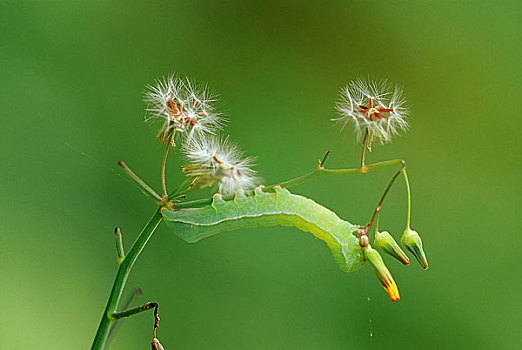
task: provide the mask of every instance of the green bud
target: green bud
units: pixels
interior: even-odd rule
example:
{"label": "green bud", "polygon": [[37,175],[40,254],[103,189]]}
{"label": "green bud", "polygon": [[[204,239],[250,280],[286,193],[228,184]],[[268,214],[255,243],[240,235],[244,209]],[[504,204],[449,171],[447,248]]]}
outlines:
{"label": "green bud", "polygon": [[369,243],[369,239],[367,235],[361,235],[359,241],[359,245],[362,247],[367,247]]}
{"label": "green bud", "polygon": [[396,284],[390,272],[387,268],[379,253],[370,246],[366,246],[368,247],[363,248],[363,252],[365,259],[372,267],[376,275],[388,294],[392,302],[394,302],[400,299],[399,292]]}
{"label": "green bud", "polygon": [[408,227],[404,232],[401,238],[401,244],[409,250],[415,257],[421,265],[425,271],[428,267],[428,263],[424,252],[422,246],[422,240],[417,232]]}
{"label": "green bud", "polygon": [[382,232],[376,232],[374,240],[375,247],[389,255],[395,258],[401,262],[405,265],[408,265],[410,262],[408,258],[393,238],[386,230]]}

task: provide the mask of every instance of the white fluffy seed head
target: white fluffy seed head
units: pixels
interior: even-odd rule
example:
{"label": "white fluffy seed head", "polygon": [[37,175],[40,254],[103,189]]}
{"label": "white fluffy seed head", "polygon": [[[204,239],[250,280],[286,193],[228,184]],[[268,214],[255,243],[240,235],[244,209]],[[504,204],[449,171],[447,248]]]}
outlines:
{"label": "white fluffy seed head", "polygon": [[402,95],[402,89],[398,86],[393,87],[386,81],[374,81],[364,80],[360,78],[349,83],[345,88],[341,89],[340,98],[336,104],[336,108],[340,117],[331,119],[340,125],[342,130],[349,124],[353,125],[357,140],[361,141],[364,137],[366,130],[368,130],[369,140],[369,146],[374,138],[378,139],[383,143],[389,142],[393,137],[406,130],[408,126],[407,117],[408,111],[404,104],[406,102]]}
{"label": "white fluffy seed head", "polygon": [[254,164],[255,159],[251,157],[245,157],[241,151],[226,138],[214,136],[205,137],[197,136],[187,140],[182,147],[182,151],[189,163],[189,164],[182,167],[185,174],[193,179],[191,186],[199,186],[204,187],[213,185],[215,183],[219,183],[219,193],[226,195],[234,194],[237,190],[248,190],[253,188],[258,184],[259,180],[256,176],[257,172],[251,169]]}
{"label": "white fluffy seed head", "polygon": [[173,75],[156,81],[154,85],[147,86],[147,90],[144,97],[147,107],[146,122],[152,122],[159,121],[161,124],[161,128],[157,138],[164,143],[171,139],[174,143],[174,135],[190,138],[198,134],[213,134],[216,130],[221,129],[221,124],[224,120],[215,110],[214,106],[216,99],[206,86],[200,87],[190,82],[189,78],[180,78]]}

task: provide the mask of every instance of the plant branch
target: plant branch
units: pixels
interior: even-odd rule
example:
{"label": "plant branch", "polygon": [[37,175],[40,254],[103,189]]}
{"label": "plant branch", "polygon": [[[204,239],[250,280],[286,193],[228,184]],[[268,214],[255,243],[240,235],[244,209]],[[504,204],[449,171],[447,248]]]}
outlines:
{"label": "plant branch", "polygon": [[118,306],[124,288],[132,267],[162,219],[162,216],[159,210],[155,212],[141,232],[123,260],[120,265],[110,293],[109,298],[92,345],[91,350],[100,350],[104,349],[107,339],[109,331],[115,321],[112,316]]}
{"label": "plant branch", "polygon": [[[323,174],[347,174],[366,173],[372,170],[376,169],[400,164],[403,167],[405,163],[404,160],[397,159],[386,161],[366,165],[362,168],[344,169],[329,169],[323,168],[321,164],[318,165],[316,169],[308,173],[293,179],[268,186],[266,186],[264,190],[268,192],[273,191],[273,188],[278,185],[284,188],[291,187],[305,182],[313,178]],[[212,198],[201,199],[179,203],[174,203],[173,206],[176,209],[201,207],[212,203]],[[231,199],[235,196],[232,195],[228,196],[224,196],[223,199],[227,200]],[[253,194],[253,191],[245,191],[247,195]],[[324,163],[326,160],[323,160],[323,165]]]}
{"label": "plant branch", "polygon": [[404,171],[402,171],[405,182],[407,193],[407,221],[406,228],[410,228],[411,208],[411,194],[409,182],[405,166],[404,168],[401,169]]}
{"label": "plant branch", "polygon": [[368,128],[366,128],[363,144],[363,146],[361,158],[361,165],[360,167],[361,169],[365,167],[365,156],[369,134]]}
{"label": "plant branch", "polygon": [[117,255],[117,261],[119,265],[122,261],[123,261],[125,256],[124,249],[123,240],[121,231],[119,227],[115,227],[115,236]]}
{"label": "plant branch", "polygon": [[175,191],[171,192],[168,197],[169,200],[177,197],[180,196],[181,191],[188,183],[192,181],[192,179],[188,177],[178,186],[178,187]]}
{"label": "plant branch", "polygon": [[118,160],[118,165],[123,169],[128,176],[152,198],[161,202],[163,201],[163,198],[158,194],[150,187],[140,178],[126,165],[126,163],[120,160],[119,162]]}
{"label": "plant branch", "polygon": [[160,319],[158,315],[158,311],[159,305],[155,302],[148,302],[140,306],[134,308],[116,312],[113,312],[110,316],[111,320],[115,321],[122,318],[131,316],[154,308],[154,314],[155,320],[153,330],[153,337],[156,338],[156,331],[159,326]]}
{"label": "plant branch", "polygon": [[403,171],[404,167],[402,166],[394,176],[393,176],[385,190],[380,200],[377,205],[375,210],[370,221],[368,222],[363,231],[364,233],[369,235],[370,229],[373,224],[373,223],[380,212],[383,203],[388,193],[396,179]]}
{"label": "plant branch", "polygon": [[[110,343],[116,334],[123,321],[123,319],[118,319],[112,326],[110,329],[105,346],[109,346]],[[138,296],[142,295],[142,292],[140,288],[136,288],[128,298],[126,302],[124,303],[123,308],[126,309],[131,305]]]}
{"label": "plant branch", "polygon": [[173,135],[167,141],[166,149],[164,155],[162,164],[161,179],[163,191],[163,198],[167,200],[168,196],[166,184],[166,164],[167,158]]}

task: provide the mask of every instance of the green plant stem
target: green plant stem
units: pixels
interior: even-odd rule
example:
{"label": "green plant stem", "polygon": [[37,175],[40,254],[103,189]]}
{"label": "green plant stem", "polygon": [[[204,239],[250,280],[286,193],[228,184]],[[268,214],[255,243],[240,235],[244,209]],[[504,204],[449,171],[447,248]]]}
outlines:
{"label": "green plant stem", "polygon": [[366,128],[363,144],[363,146],[361,158],[361,168],[364,168],[365,166],[365,156],[367,145],[369,134],[368,128],[367,130]]}
{"label": "green plant stem", "polygon": [[410,228],[411,208],[411,194],[409,182],[405,166],[404,168],[401,169],[402,171],[405,182],[407,193],[407,219],[406,228]]}
{"label": "green plant stem", "polygon": [[128,309],[121,311],[112,313],[111,318],[115,320],[117,320],[125,317],[129,317],[136,314],[149,310],[153,308],[157,308],[158,304],[154,302],[149,302],[134,308]]}
{"label": "green plant stem", "polygon": [[191,192],[205,187],[200,185],[200,186],[189,187],[189,188],[183,191],[178,192],[173,196],[171,197],[176,198],[177,198],[185,195]]}
{"label": "green plant stem", "polygon": [[119,227],[116,227],[115,230],[116,249],[117,251],[117,261],[119,265],[122,261],[123,261],[125,256],[124,249],[123,240],[121,231]]}
{"label": "green plant stem", "polygon": [[160,202],[164,199],[158,194],[149,186],[138,176],[127,166],[125,162],[121,161],[118,161],[118,164],[132,180],[148,194],[151,198],[155,199]]}
{"label": "green plant stem", "polygon": [[176,197],[180,196],[181,190],[188,184],[193,180],[190,178],[186,178],[178,187],[177,189],[169,194],[168,199],[170,200]]}
{"label": "green plant stem", "polygon": [[392,178],[388,184],[379,202],[378,203],[371,219],[368,223],[365,228],[366,233],[370,232],[371,227],[380,212],[383,203],[388,193],[396,179],[403,171],[404,167],[401,167],[398,171]]}
{"label": "green plant stem", "polygon": [[346,174],[361,173],[365,173],[378,168],[386,167],[395,165],[399,165],[399,164],[404,166],[405,161],[400,159],[391,160],[375,163],[369,164],[364,167],[360,168],[348,169],[320,169],[320,171],[327,174]]}
{"label": "green plant stem", "polygon": [[167,142],[166,148],[163,159],[162,165],[161,178],[163,193],[163,198],[167,199],[168,195],[166,183],[166,163],[168,155],[169,150],[173,136],[171,136]]}
{"label": "green plant stem", "polygon": [[[324,174],[347,174],[366,173],[374,169],[396,165],[400,164],[403,167],[405,163],[404,160],[397,159],[365,165],[363,168],[341,169],[328,169],[324,168],[320,165],[314,170],[308,173],[293,179],[265,187],[265,191],[273,191],[273,188],[278,185],[284,188],[291,187],[305,182],[317,176]],[[176,203],[173,205],[175,209],[188,208],[195,208],[204,206],[212,203],[212,198],[206,198],[204,199],[194,200],[180,203]],[[231,199],[235,196],[231,195],[232,196],[224,196],[223,199],[227,200]],[[252,194],[254,191],[246,191],[246,194]]]}
{"label": "green plant stem", "polygon": [[[106,348],[110,343],[116,334],[123,321],[123,319],[119,319],[115,321],[115,322],[111,327],[105,344]],[[134,301],[138,296],[142,295],[142,293],[141,289],[137,288],[132,292],[132,293],[127,300],[123,305],[124,310],[129,308],[129,307]]]}
{"label": "green plant stem", "polygon": [[117,308],[125,285],[132,267],[162,219],[162,215],[158,209],[150,219],[137,238],[120,265],[110,293],[110,295],[94,340],[92,345],[91,350],[101,350],[104,348],[110,329],[115,321],[112,316]]}

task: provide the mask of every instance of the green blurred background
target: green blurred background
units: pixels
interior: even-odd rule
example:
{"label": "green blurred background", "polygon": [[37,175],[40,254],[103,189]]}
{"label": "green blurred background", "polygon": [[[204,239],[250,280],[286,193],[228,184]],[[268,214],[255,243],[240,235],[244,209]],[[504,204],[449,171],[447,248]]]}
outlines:
{"label": "green blurred background", "polygon": [[[254,229],[232,232],[190,246],[161,227],[153,237],[131,274],[127,290],[142,287],[140,302],[159,301],[162,320],[158,335],[167,349],[513,349],[521,347],[520,255],[521,139],[521,5],[499,2],[203,1],[139,2],[117,1],[1,1],[2,88],[1,170],[0,345],[2,349],[89,349],[116,271],[113,228],[120,225],[128,248],[156,206],[125,179],[115,162],[122,158],[157,189],[163,145],[153,139],[156,131],[144,123],[143,87],[161,76],[176,72],[210,84],[221,96],[221,110],[229,116],[227,131],[249,154],[259,156],[257,168],[267,183],[281,181],[311,170],[327,149],[333,150],[330,167],[357,166],[360,150],[350,131],[341,133],[330,124],[339,88],[358,76],[383,77],[404,86],[411,113],[409,133],[385,147],[375,146],[369,161],[406,158],[413,192],[413,228],[422,233],[431,268],[425,273],[417,264],[406,267],[387,259],[401,291],[401,302],[391,303],[369,267],[348,275],[338,270],[325,244],[293,228]],[[321,177],[294,188],[294,192],[308,196],[353,222],[365,223],[394,170],[388,169],[366,175]],[[111,349],[148,349],[151,335],[152,314],[141,314],[125,321]],[[404,186],[399,182],[385,203],[380,225],[399,237],[404,227]],[[167,180],[173,186],[182,180],[179,157],[172,153]]]}

